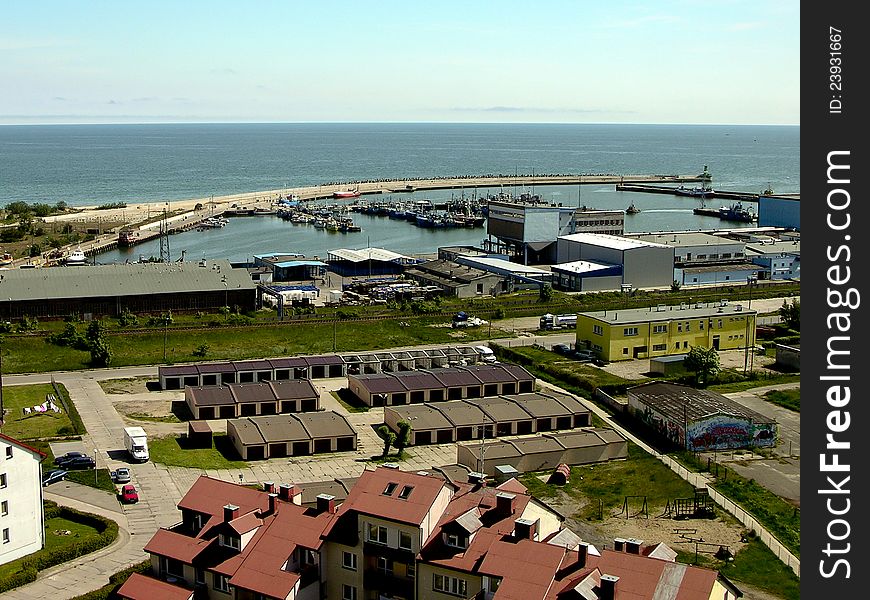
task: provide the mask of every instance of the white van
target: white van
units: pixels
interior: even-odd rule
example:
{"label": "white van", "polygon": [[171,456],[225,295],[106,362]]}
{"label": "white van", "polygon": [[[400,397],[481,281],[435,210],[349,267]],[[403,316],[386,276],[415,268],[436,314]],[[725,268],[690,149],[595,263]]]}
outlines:
{"label": "white van", "polygon": [[480,360],[485,363],[494,363],[498,361],[492,349],[487,346],[481,346],[475,346],[474,348],[480,356]]}

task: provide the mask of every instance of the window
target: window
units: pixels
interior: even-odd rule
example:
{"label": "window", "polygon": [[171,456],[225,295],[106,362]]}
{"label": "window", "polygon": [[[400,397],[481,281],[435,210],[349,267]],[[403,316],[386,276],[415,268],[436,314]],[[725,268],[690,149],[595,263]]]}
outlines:
{"label": "window", "polygon": [[638,335],[638,327],[631,327],[627,328],[624,328],[624,336],[633,336]]}
{"label": "window", "polygon": [[593,333],[597,335],[603,335],[603,327],[599,325],[593,325]]}
{"label": "window", "polygon": [[723,326],[723,321],[722,319],[718,319],[718,328],[720,328],[720,330]]}
{"label": "window", "polygon": [[690,322],[686,322],[685,326],[686,330],[686,332],[689,332],[690,330]]}
{"label": "window", "polygon": [[657,325],[653,326],[653,333],[666,333],[667,331],[667,325],[665,324],[663,325]]}
{"label": "window", "polygon": [[404,486],[401,491],[399,495],[400,500],[401,499],[408,499],[408,498],[413,490],[413,486]]}
{"label": "window", "polygon": [[408,550],[412,550],[412,538],[410,534],[403,532],[399,532],[399,548]]}
{"label": "window", "polygon": [[682,323],[678,323],[678,332],[682,332]]}
{"label": "window", "polygon": [[4,488],[7,487],[7,474],[5,473],[0,473],[0,488]]}
{"label": "window", "polygon": [[393,482],[389,482],[391,483],[388,483],[382,495],[386,495],[390,496],[395,491],[398,486],[398,484]]}
{"label": "window", "polygon": [[163,574],[184,579],[184,566],[182,562],[176,559],[165,557],[161,557],[161,569]]}
{"label": "window", "polygon": [[407,563],[406,568],[406,576],[410,579],[414,579],[416,576],[416,567],[415,563],[411,562],[412,563]]}
{"label": "window", "polygon": [[377,570],[382,574],[392,576],[393,572],[393,561],[388,558],[379,556],[377,559]]}
{"label": "window", "polygon": [[447,545],[459,548],[466,548],[468,543],[468,538],[465,536],[461,536],[457,534],[446,534],[445,541]]}
{"label": "window", "polygon": [[230,591],[227,577],[223,575],[217,573],[213,573],[213,585],[214,589],[222,592],[229,593]]}
{"label": "window", "polygon": [[367,531],[367,540],[371,542],[387,545],[388,532],[386,527],[376,525],[369,523]]}
{"label": "window", "polygon": [[628,353],[628,349],[627,347],[623,347],[622,352],[623,355],[627,355]]}
{"label": "window", "polygon": [[683,347],[684,349],[688,348],[688,342],[686,341],[683,342]]}
{"label": "window", "polygon": [[652,347],[653,351],[663,351],[667,348],[666,344],[654,344]]}
{"label": "window", "polygon": [[357,587],[344,584],[342,586],[342,600],[357,600]]}
{"label": "window", "polygon": [[11,459],[13,456],[13,450],[12,446],[7,446],[5,451],[6,455],[6,459]]}
{"label": "window", "polygon": [[700,321],[699,322],[699,329],[702,330],[704,329],[704,321],[702,320]]}
{"label": "window", "polygon": [[205,585],[205,573],[203,569],[197,568],[195,570],[195,574],[194,579],[196,584],[201,585]]}
{"label": "window", "polygon": [[230,535],[225,534],[221,534],[220,539],[221,545],[235,549],[240,550],[241,545],[240,538]]}
{"label": "window", "polygon": [[10,542],[10,535],[9,530],[8,528],[4,528],[2,532],[2,543],[6,544]]}
{"label": "window", "polygon": [[356,571],[357,569],[357,555],[351,552],[343,551],[342,558],[342,567],[349,570]]}
{"label": "window", "polygon": [[439,574],[433,574],[433,590],[449,594],[465,597],[467,590],[467,586],[465,581],[461,579]]}

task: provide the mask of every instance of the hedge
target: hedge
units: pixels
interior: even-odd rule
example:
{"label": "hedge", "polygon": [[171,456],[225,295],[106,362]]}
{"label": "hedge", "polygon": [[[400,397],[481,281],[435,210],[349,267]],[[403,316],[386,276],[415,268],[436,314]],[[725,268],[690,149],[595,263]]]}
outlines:
{"label": "hedge", "polygon": [[35,581],[40,571],[93,552],[108,546],[118,538],[118,523],[101,516],[83,512],[66,507],[59,506],[51,501],[44,501],[44,520],[60,517],[88,525],[97,529],[101,533],[83,539],[72,544],[51,550],[42,550],[17,560],[20,570],[0,582],[0,593],[4,592]]}

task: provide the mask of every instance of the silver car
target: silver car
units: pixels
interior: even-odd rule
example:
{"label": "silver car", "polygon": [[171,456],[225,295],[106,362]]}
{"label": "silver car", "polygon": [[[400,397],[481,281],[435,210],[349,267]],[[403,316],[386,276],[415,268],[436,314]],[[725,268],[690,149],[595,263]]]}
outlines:
{"label": "silver car", "polygon": [[111,473],[112,478],[115,483],[129,483],[131,480],[131,475],[129,469],[125,467],[121,467]]}

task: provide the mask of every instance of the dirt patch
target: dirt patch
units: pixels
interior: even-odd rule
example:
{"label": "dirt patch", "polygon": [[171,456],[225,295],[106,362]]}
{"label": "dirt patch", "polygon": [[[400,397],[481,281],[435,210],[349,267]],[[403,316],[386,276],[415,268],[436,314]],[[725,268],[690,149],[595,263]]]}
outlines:
{"label": "dirt patch", "polygon": [[162,398],[143,400],[119,400],[113,401],[113,404],[119,414],[132,419],[152,421],[160,421],[164,420],[178,422],[172,411],[173,402],[172,398],[168,397],[164,399]]}
{"label": "dirt patch", "polygon": [[106,394],[131,394],[146,393],[149,391],[147,387],[148,382],[153,378],[144,376],[141,377],[100,380],[98,383]]}

